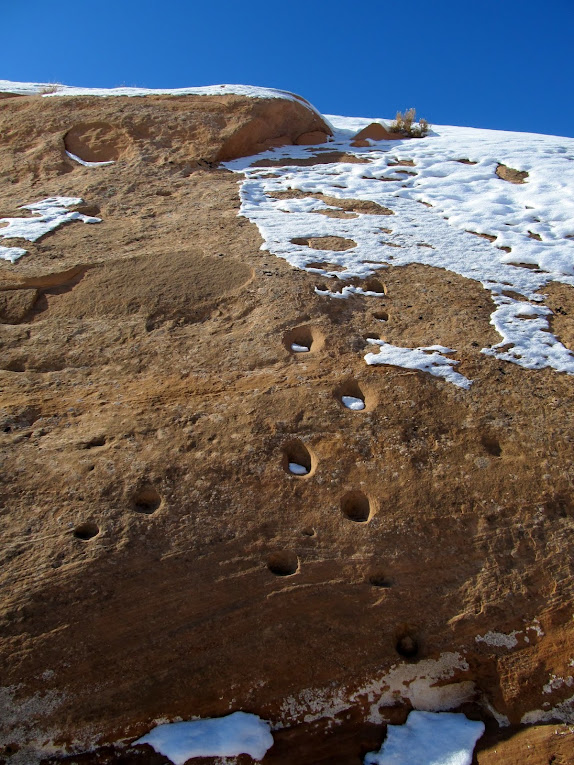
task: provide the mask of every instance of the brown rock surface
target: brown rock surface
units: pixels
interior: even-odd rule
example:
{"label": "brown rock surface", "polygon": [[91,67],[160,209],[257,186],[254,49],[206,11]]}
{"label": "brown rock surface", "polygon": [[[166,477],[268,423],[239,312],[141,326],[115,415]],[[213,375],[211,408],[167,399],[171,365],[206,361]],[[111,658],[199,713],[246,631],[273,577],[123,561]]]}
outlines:
{"label": "brown rock surface", "polygon": [[[377,289],[384,298],[323,299],[313,291],[318,278],[261,251],[257,228],[239,216],[238,176],[209,164],[281,137],[313,129],[273,104],[229,97],[108,99],[19,97],[1,102],[0,210],[14,215],[19,205],[56,195],[77,195],[103,223],[87,226],[72,223],[39,240],[16,265],[0,262],[1,603],[0,608],[0,763],[56,762],[59,752],[135,740],[160,718],[222,715],[236,709],[255,712],[280,727],[264,763],[356,763],[382,740],[384,728],[369,722],[382,689],[390,689],[381,713],[397,724],[427,698],[492,721],[492,707],[511,721],[503,762],[541,765],[568,754],[548,725],[517,731],[524,713],[557,708],[571,696],[573,534],[571,378],[549,370],[530,372],[479,354],[497,336],[488,321],[492,307],[480,284],[426,265],[387,269]],[[418,372],[364,365],[365,338],[381,334],[390,342],[410,347],[440,342],[459,349],[460,371],[476,380],[468,392]],[[147,749],[110,749],[69,758],[78,763],[164,763]],[[569,333],[574,307],[573,290],[562,286],[551,294],[560,307],[558,332]],[[62,142],[92,158],[118,158],[110,167],[84,168],[65,157]],[[341,406],[341,395],[363,396],[365,411],[353,413]],[[479,639],[490,633],[514,634],[515,649]],[[289,473],[290,459],[308,464],[308,476]],[[386,208],[363,210],[357,200],[343,208],[380,215]],[[544,742],[527,760],[523,741]],[[485,748],[478,763],[501,762]],[[292,354],[292,342],[308,345],[309,353]],[[397,690],[392,672],[408,678]]]}
{"label": "brown rock surface", "polygon": [[367,139],[378,141],[383,140],[391,140],[404,139],[405,136],[397,132],[392,132],[379,122],[373,122],[368,125],[357,133],[354,138],[356,142],[361,142]]}

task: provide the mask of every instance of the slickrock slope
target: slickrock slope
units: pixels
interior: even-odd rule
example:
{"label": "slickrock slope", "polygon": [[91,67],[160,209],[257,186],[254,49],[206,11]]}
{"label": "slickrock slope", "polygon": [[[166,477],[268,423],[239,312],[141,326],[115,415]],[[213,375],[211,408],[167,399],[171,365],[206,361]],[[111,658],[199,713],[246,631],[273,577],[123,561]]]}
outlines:
{"label": "slickrock slope", "polygon": [[[356,763],[382,743],[385,722],[403,723],[410,709],[458,710],[488,725],[474,758],[482,765],[503,762],[566,765],[574,748],[572,700],[574,691],[572,428],[573,375],[551,368],[529,369],[480,351],[501,341],[490,319],[495,306],[481,283],[444,268],[413,261],[349,280],[357,290],[346,299],[328,296],[339,260],[356,242],[335,227],[360,216],[389,234],[394,224],[382,204],[324,196],[316,230],[293,230],[294,246],[318,250],[300,270],[261,248],[260,229],[239,213],[241,175],[218,163],[280,145],[326,140],[332,129],[310,108],[293,99],[228,96],[64,97],[17,96],[0,100],[0,218],[35,217],[20,206],[65,196],[80,215],[35,240],[0,238],[0,245],[27,251],[14,262],[0,259],[1,630],[0,763],[59,762],[87,763],[166,763],[148,747],[128,747],[157,721],[217,716],[241,709],[271,721],[275,742],[262,763]],[[445,346],[456,349],[457,372],[471,382],[468,388],[417,370],[365,364],[370,338],[402,348]],[[555,281],[544,288],[554,336],[572,348],[574,295],[571,284]],[[295,168],[336,167],[351,149],[335,145],[291,149]],[[281,152],[264,156],[257,173],[271,180],[290,163]],[[296,186],[273,197],[308,206],[317,203],[316,191]],[[416,160],[404,161],[400,151],[415,142],[393,141],[388,165],[415,174]],[[373,161],[361,149],[351,156],[352,173]],[[343,395],[365,402],[359,411],[344,407]],[[85,167],[65,152],[88,162],[114,162]]]}

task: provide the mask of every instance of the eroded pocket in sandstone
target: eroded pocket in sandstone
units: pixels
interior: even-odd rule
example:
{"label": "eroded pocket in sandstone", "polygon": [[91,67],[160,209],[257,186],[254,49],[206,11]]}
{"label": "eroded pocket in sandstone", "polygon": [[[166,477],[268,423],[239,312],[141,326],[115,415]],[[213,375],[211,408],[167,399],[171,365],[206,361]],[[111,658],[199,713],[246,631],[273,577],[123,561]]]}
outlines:
{"label": "eroded pocket in sandstone", "polygon": [[315,472],[316,466],[316,459],[314,455],[302,441],[298,439],[292,439],[283,445],[282,465],[284,470],[289,474],[300,478],[309,477]]}
{"label": "eroded pocket in sandstone", "polygon": [[335,387],[333,394],[337,401],[345,408],[352,411],[362,411],[372,409],[376,403],[374,394],[368,391],[363,389],[355,379],[349,378]]}
{"label": "eroded pocket in sandstone", "polygon": [[77,539],[86,542],[92,539],[98,535],[100,531],[99,527],[93,522],[85,522],[76,526],[73,531],[73,536]]}
{"label": "eroded pocket in sandstone", "polygon": [[309,325],[302,325],[287,331],[284,335],[283,341],[284,345],[289,352],[296,354],[300,353],[315,352],[321,349],[324,344],[324,338],[321,332]]}
{"label": "eroded pocket in sandstone", "polygon": [[116,161],[128,148],[130,144],[128,136],[121,130],[105,122],[93,122],[89,123],[81,123],[71,128],[64,136],[64,143],[66,151],[86,162],[103,162]]}
{"label": "eroded pocket in sandstone", "polygon": [[372,277],[367,279],[364,283],[364,290],[370,292],[375,293],[378,295],[386,295],[388,291],[386,286],[378,278]]}
{"label": "eroded pocket in sandstone", "polygon": [[297,573],[299,569],[299,558],[295,552],[288,550],[282,550],[269,554],[267,561],[267,567],[270,572],[276,576],[284,577],[293,575]]}
{"label": "eroded pocket in sandstone", "polygon": [[488,434],[483,434],[481,438],[481,444],[487,453],[492,456],[496,457],[500,457],[502,453],[502,449],[498,440],[495,436]]}
{"label": "eroded pocket in sandstone", "polygon": [[370,585],[377,588],[390,588],[393,584],[393,580],[383,572],[377,571],[369,575],[368,580]]}
{"label": "eroded pocket in sandstone", "polygon": [[373,318],[377,320],[383,322],[388,322],[389,318],[389,314],[385,311],[379,311],[374,313],[373,314]]}
{"label": "eroded pocket in sandstone", "polygon": [[344,495],[341,499],[340,505],[343,515],[348,519],[356,523],[366,523],[370,521],[373,513],[370,500],[366,494],[359,490],[351,490]]}
{"label": "eroded pocket in sandstone", "polygon": [[395,650],[403,658],[412,660],[417,658],[419,655],[419,642],[415,633],[411,630],[400,630],[397,635],[395,643]]}
{"label": "eroded pocket in sandstone", "polygon": [[150,515],[154,513],[160,508],[162,501],[161,496],[155,487],[151,485],[146,485],[137,490],[133,495],[131,504],[133,511],[140,513]]}

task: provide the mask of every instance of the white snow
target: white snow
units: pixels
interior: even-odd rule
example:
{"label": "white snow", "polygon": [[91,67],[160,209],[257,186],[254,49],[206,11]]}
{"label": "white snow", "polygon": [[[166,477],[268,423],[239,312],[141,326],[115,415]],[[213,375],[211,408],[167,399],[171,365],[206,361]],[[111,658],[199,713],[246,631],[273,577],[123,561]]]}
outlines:
{"label": "white snow", "polygon": [[98,167],[110,165],[114,164],[114,160],[108,161],[96,162],[92,162],[86,161],[66,150],[66,154],[69,158],[86,167]]}
{"label": "white snow", "polygon": [[306,467],[297,463],[293,462],[288,462],[288,468],[291,473],[295,475],[307,475],[309,471]]}
{"label": "white snow", "polygon": [[[574,354],[552,334],[543,289],[552,280],[574,286],[574,139],[550,136],[443,126],[434,127],[431,135],[421,140],[380,141],[367,148],[351,147],[351,137],[373,120],[327,116],[337,131],[328,151],[340,151],[367,161],[363,163],[340,162],[311,165],[290,164],[291,160],[311,157],[311,147],[285,147],[228,163],[229,169],[246,174],[241,187],[241,214],[256,223],[265,242],[261,248],[287,260],[291,265],[331,279],[337,287],[314,290],[327,298],[348,299],[359,295],[380,300],[382,295],[368,288],[347,283],[374,276],[386,268],[417,263],[449,271],[482,284],[494,301],[491,322],[501,336],[501,341],[481,352],[532,370],[547,367],[574,374]],[[315,213],[333,208],[320,195],[347,200],[369,200],[391,210],[393,215],[355,213],[356,217],[333,218]],[[330,235],[354,240],[357,246],[345,251],[319,251],[294,241]],[[499,164],[530,173],[523,184],[512,184],[495,174]],[[319,257],[343,270],[335,271],[315,267]],[[255,161],[265,159],[281,161],[271,168],[254,166]],[[301,198],[276,198],[277,193],[304,192]],[[437,364],[443,371],[454,363],[449,360]],[[486,234],[497,238],[492,242],[474,234]],[[396,165],[397,160],[415,163]]]}
{"label": "white snow", "polygon": [[295,343],[291,343],[291,350],[296,353],[300,353],[309,352],[310,348],[306,346]]}
{"label": "white snow", "polygon": [[[35,217],[1,218],[0,224],[8,224],[0,228],[0,236],[7,239],[16,238],[22,238],[32,242],[36,241],[51,231],[66,223],[77,220],[87,223],[97,223],[102,222],[100,218],[88,216],[75,211],[69,211],[68,207],[79,205],[84,201],[80,198],[68,197],[51,197],[29,205],[24,205],[20,209],[31,211]],[[27,252],[24,248],[12,247],[6,247],[0,246],[0,259],[8,260],[13,263]]]}
{"label": "white snow", "polygon": [[365,360],[368,365],[391,365],[426,372],[437,377],[441,377],[459,387],[468,389],[473,382],[455,371],[451,368],[460,362],[446,357],[441,353],[455,353],[452,349],[436,346],[419,347],[414,349],[398,347],[381,340],[368,339],[368,343],[379,346],[379,353],[369,353],[365,356]]}
{"label": "white snow", "polygon": [[192,757],[233,757],[244,753],[256,760],[261,760],[267,751],[274,743],[268,722],[262,720],[256,715],[237,711],[225,717],[201,719],[195,721],[170,723],[157,726],[144,736],[134,742],[134,744],[150,744],[157,752],[166,756],[176,765],[183,765]]}
{"label": "white snow", "polygon": [[475,744],[484,732],[484,722],[469,720],[464,714],[412,711],[403,726],[388,725],[387,736],[379,752],[371,752],[366,755],[364,761],[365,765],[421,765],[471,765]]}
{"label": "white snow", "polygon": [[364,401],[360,398],[355,397],[351,396],[342,396],[341,400],[343,404],[346,408],[356,411],[364,410],[365,406]]}

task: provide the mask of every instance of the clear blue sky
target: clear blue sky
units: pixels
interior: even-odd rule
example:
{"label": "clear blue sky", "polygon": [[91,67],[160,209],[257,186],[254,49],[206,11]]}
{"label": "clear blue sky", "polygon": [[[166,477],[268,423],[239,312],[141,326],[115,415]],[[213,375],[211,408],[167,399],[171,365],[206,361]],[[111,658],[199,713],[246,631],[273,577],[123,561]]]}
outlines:
{"label": "clear blue sky", "polygon": [[2,39],[0,46],[0,79],[51,82],[89,86],[136,85],[146,87],[177,87],[226,83],[262,85],[295,91],[310,100],[321,112],[358,116],[394,116],[395,111],[412,106],[432,123],[551,133],[574,137],[574,0],[458,0],[367,0],[351,2],[307,0],[234,0],[106,0],[59,3],[42,0],[0,0]]}

